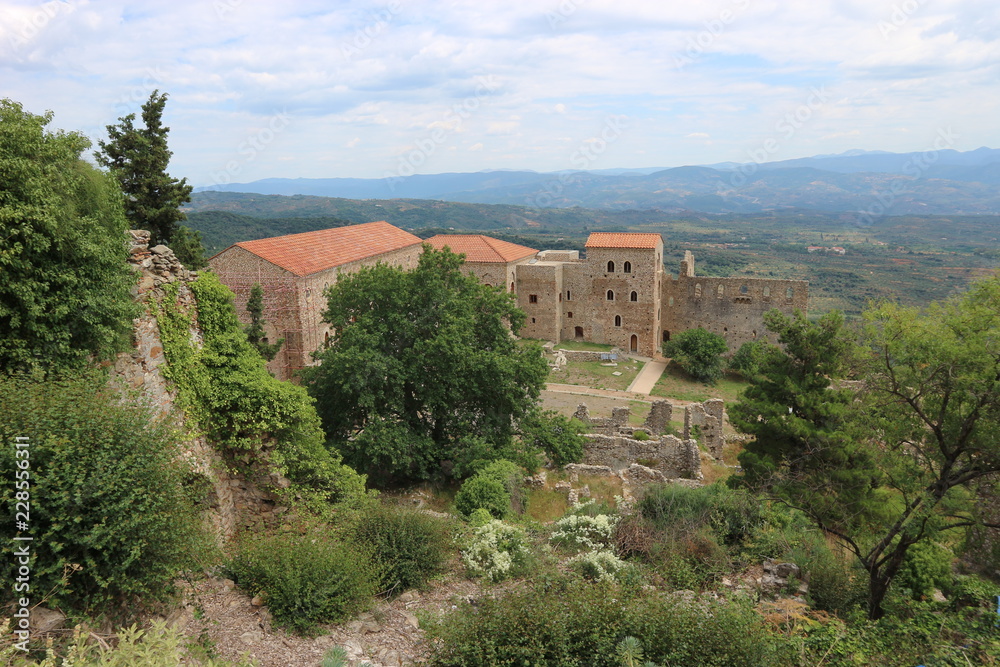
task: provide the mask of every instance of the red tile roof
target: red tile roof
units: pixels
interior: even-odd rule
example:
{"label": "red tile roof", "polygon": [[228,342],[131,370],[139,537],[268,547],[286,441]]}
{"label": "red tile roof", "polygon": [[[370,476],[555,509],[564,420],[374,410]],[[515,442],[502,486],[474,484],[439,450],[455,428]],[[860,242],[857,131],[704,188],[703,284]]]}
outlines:
{"label": "red tile roof", "polygon": [[654,233],[618,233],[596,232],[590,234],[585,247],[592,248],[623,248],[646,249],[655,249],[662,241],[660,234]]}
{"label": "red tile roof", "polygon": [[370,257],[420,244],[421,239],[384,221],[374,222],[237,243],[236,247],[242,248],[298,276],[305,276],[338,266]]}
{"label": "red tile roof", "polygon": [[464,254],[467,262],[498,263],[505,263],[519,260],[537,254],[537,250],[524,246],[482,235],[437,235],[426,240],[428,244],[439,250],[447,246],[454,252]]}

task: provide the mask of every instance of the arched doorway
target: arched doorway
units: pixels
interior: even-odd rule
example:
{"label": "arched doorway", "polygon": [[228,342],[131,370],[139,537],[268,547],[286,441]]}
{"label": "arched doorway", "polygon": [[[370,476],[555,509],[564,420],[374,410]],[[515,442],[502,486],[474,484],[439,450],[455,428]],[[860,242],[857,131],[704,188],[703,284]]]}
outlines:
{"label": "arched doorway", "polygon": [[630,338],[630,350],[634,353],[638,351],[638,339],[637,335],[633,334]]}
{"label": "arched doorway", "polygon": [[584,336],[583,327],[581,326],[576,326],[574,331],[575,337],[576,338],[581,340]]}

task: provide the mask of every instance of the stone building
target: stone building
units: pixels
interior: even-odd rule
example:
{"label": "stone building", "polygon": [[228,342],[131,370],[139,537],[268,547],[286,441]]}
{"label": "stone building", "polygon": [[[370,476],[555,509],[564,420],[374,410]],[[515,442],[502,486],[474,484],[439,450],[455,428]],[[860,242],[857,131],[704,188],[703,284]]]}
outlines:
{"label": "stone building", "polygon": [[700,326],[724,337],[733,351],[744,342],[766,335],[762,315],[773,307],[786,312],[807,308],[807,285],[806,281],[745,278],[716,278],[695,276],[693,255],[686,251],[677,277],[664,273],[662,237],[654,233],[597,233],[592,233],[587,241],[585,259],[571,251],[545,251],[536,260],[516,266],[516,292],[519,305],[528,315],[522,336],[557,341],[576,339],[612,345],[647,356],[654,356],[671,334]]}
{"label": "stone building", "polygon": [[527,263],[536,256],[538,250],[483,235],[436,235],[424,241],[439,250],[448,247],[453,253],[465,254],[465,265],[468,272],[477,277],[482,283],[514,292],[517,267]]}
{"label": "stone building", "polygon": [[320,348],[329,337],[330,327],[322,321],[322,313],[327,304],[322,291],[337,281],[339,275],[380,263],[407,269],[415,267],[422,249],[421,239],[384,221],[349,226],[238,243],[209,258],[209,266],[236,295],[236,309],[242,320],[247,321],[246,304],[252,286],[258,282],[263,288],[267,338],[272,341],[283,338],[285,342],[275,359],[268,364],[268,369],[280,379],[290,379],[298,370],[312,363],[311,353]]}
{"label": "stone building", "polygon": [[[700,326],[724,337],[733,351],[744,342],[766,335],[762,315],[773,307],[785,312],[808,307],[806,281],[702,277],[695,275],[693,254],[686,252],[676,277],[664,271],[662,237],[655,233],[593,233],[587,238],[585,258],[578,251],[533,249],[482,235],[439,235],[426,240],[433,248],[445,248],[466,255],[466,269],[485,283],[515,293],[518,305],[528,315],[521,336],[556,341],[577,339],[606,344],[652,357],[672,334]],[[209,265],[235,294],[239,316],[246,319],[245,305],[253,283],[262,284],[269,340],[285,339],[285,344],[268,369],[284,380],[311,362],[311,353],[322,346],[331,332],[320,316],[325,307],[324,289],[337,281],[338,275],[379,263],[406,268],[415,268],[421,251],[421,239],[382,221],[234,244],[209,260]]]}

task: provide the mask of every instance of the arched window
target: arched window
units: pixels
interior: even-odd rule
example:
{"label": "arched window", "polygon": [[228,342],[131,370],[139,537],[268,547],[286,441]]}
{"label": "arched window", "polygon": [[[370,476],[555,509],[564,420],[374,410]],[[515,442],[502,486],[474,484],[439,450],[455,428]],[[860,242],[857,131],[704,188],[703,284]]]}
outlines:
{"label": "arched window", "polygon": [[571,311],[569,311],[567,315],[568,318],[572,318],[573,316],[573,312]]}
{"label": "arched window", "polygon": [[607,266],[607,272],[610,273],[614,273],[615,271],[615,265],[614,261],[608,261]]}
{"label": "arched window", "polygon": [[636,291],[632,291],[630,294],[630,301],[633,302],[637,302],[638,300],[638,296]]}
{"label": "arched window", "polygon": [[620,314],[615,316],[614,325],[616,327],[621,327],[621,318]]}
{"label": "arched window", "polygon": [[792,301],[794,296],[794,292],[793,288],[789,287],[786,291],[786,300],[788,301]]}
{"label": "arched window", "polygon": [[770,287],[768,286],[764,286],[763,289],[763,298],[766,300],[770,298]]}
{"label": "arched window", "polygon": [[515,290],[515,283],[512,282],[510,285],[510,291],[512,294]]}
{"label": "arched window", "polygon": [[631,264],[629,261],[625,261],[623,265],[623,269],[624,273],[631,273]]}
{"label": "arched window", "polygon": [[674,298],[672,295],[668,300],[668,306],[670,307],[674,306]]}
{"label": "arched window", "polygon": [[700,283],[695,284],[694,293],[695,298],[701,298],[702,294],[702,287]]}
{"label": "arched window", "polygon": [[717,292],[717,299],[718,297],[720,299],[724,297],[724,287],[721,283],[718,287]]}
{"label": "arched window", "polygon": [[742,284],[740,288],[740,293],[744,295],[748,294],[748,287],[746,284]]}
{"label": "arched window", "polygon": [[608,290],[606,296],[607,300],[612,301],[614,301],[614,294],[613,290]]}

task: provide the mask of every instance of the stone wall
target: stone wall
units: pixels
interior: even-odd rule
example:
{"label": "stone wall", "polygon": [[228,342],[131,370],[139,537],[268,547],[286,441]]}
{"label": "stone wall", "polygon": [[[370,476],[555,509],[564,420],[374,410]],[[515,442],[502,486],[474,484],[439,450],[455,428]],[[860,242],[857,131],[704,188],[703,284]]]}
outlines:
{"label": "stone wall", "polygon": [[606,466],[615,471],[625,470],[635,463],[659,472],[666,478],[702,479],[700,456],[697,444],[694,440],[682,440],[674,436],[668,435],[659,438],[642,441],[619,435],[590,434],[586,436],[583,463],[589,465]]}
{"label": "stone wall", "polygon": [[673,407],[669,401],[663,400],[656,400],[652,404],[644,423],[645,428],[654,435],[662,435],[668,428],[672,419]]}
{"label": "stone wall", "polygon": [[[129,264],[139,275],[133,295],[143,306],[142,314],[134,321],[133,350],[116,356],[111,372],[112,381],[136,393],[151,406],[157,418],[176,421],[182,420],[181,411],[176,408],[176,391],[162,373],[167,363],[156,319],[156,310],[166,297],[164,286],[171,283],[179,283],[176,305],[181,311],[192,315],[191,339],[198,344],[202,339],[197,323],[197,302],[188,284],[197,278],[197,272],[186,270],[166,245],[148,249],[149,232],[133,229],[127,237],[131,251]],[[265,489],[269,486],[284,486],[288,481],[273,476],[263,467],[247,460],[245,467],[251,470],[250,478],[230,473],[234,462],[225,460],[204,438],[182,423],[178,423],[179,429],[189,435],[182,445],[182,455],[194,473],[203,477],[208,483],[210,491],[204,501],[209,522],[220,542],[227,540],[241,528],[272,519],[285,510],[278,503],[275,495]]]}
{"label": "stone wall", "polygon": [[696,403],[685,406],[683,438],[694,438],[700,441],[715,459],[722,460],[725,439],[723,434],[724,414],[724,401],[720,399],[710,399],[702,403]]}

